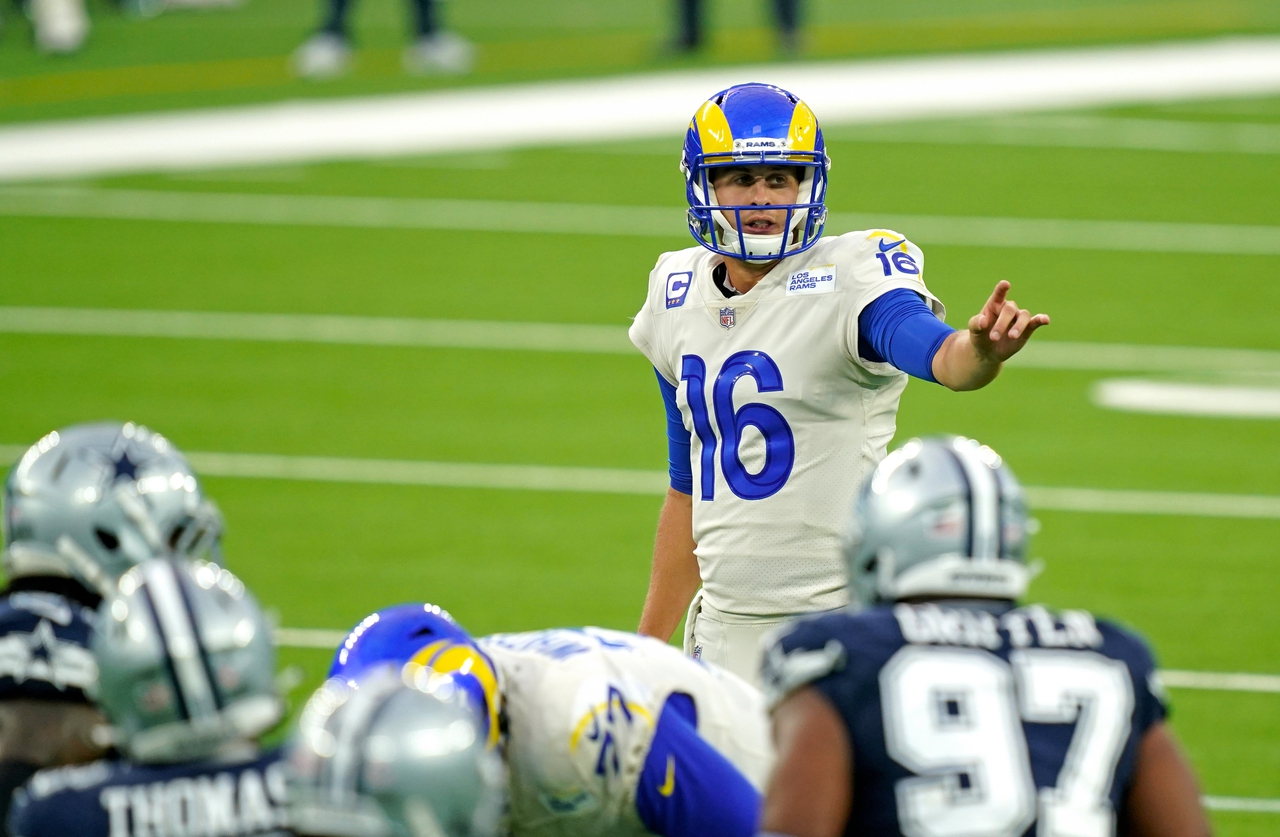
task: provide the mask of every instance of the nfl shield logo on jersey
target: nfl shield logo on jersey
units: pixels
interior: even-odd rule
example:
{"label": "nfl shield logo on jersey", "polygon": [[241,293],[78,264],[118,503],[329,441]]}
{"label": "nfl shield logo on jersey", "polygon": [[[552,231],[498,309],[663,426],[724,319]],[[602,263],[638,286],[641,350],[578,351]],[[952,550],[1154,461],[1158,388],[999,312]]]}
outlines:
{"label": "nfl shield logo on jersey", "polygon": [[720,324],[725,330],[733,328],[736,323],[735,313],[736,309],[729,307],[719,309]]}

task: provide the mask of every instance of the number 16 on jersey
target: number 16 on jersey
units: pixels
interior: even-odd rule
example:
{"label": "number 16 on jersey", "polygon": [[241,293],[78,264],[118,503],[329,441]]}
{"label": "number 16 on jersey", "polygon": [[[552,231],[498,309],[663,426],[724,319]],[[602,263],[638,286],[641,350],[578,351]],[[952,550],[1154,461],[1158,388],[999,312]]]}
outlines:
{"label": "number 16 on jersey", "polygon": [[[734,354],[725,361],[711,386],[710,405],[714,412],[714,424],[707,396],[707,370],[705,361],[697,355],[683,355],[681,366],[681,380],[687,383],[686,396],[701,447],[700,468],[700,498],[705,501],[714,500],[716,455],[719,448],[719,464],[729,488],[737,497],[748,500],[764,499],[778,493],[789,479],[795,459],[795,442],[791,428],[781,413],[772,406],[756,402],[747,403],[735,410],[733,400],[734,389],[742,378],[749,377],[755,381],[758,393],[779,392],[783,389],[782,375],[776,363],[767,354],[757,351],[743,351]],[[763,436],[765,448],[765,465],[756,473],[749,472],[741,459],[739,449],[744,429],[752,426]]]}

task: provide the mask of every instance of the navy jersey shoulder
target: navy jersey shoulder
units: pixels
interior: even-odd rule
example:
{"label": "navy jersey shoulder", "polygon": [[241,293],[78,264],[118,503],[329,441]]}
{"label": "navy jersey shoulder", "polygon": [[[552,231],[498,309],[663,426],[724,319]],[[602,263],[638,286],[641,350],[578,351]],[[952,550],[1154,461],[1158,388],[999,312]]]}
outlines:
{"label": "navy jersey shoulder", "polygon": [[[812,685],[832,703],[845,723],[854,752],[854,804],[846,833],[891,837],[915,830],[909,821],[937,821],[948,816],[992,816],[992,832],[1034,834],[1037,817],[1093,817],[1108,833],[1132,774],[1138,743],[1149,728],[1166,716],[1164,697],[1150,649],[1138,636],[1080,610],[1054,613],[1041,606],[996,610],[932,604],[900,604],[856,613],[835,613],[802,621],[781,635],[766,656],[765,684],[774,702],[803,685]],[[984,775],[1002,787],[1013,789],[998,800],[984,788]],[[1055,788],[1067,802],[1058,803],[1039,791]],[[1089,810],[1045,810],[1047,806],[1082,805]]]}
{"label": "navy jersey shoulder", "polygon": [[93,656],[88,648],[96,612],[74,600],[54,592],[27,590],[7,593],[0,597],[0,701],[24,698],[89,702],[86,693],[96,687],[97,671]]}
{"label": "navy jersey shoulder", "polygon": [[202,762],[174,765],[145,765],[122,761],[100,761],[85,765],[40,771],[15,794],[9,821],[9,834],[13,837],[56,837],[73,834],[83,837],[130,837],[141,834],[213,834],[235,837],[254,835],[286,835],[286,782],[281,750],[273,750],[247,762]]}

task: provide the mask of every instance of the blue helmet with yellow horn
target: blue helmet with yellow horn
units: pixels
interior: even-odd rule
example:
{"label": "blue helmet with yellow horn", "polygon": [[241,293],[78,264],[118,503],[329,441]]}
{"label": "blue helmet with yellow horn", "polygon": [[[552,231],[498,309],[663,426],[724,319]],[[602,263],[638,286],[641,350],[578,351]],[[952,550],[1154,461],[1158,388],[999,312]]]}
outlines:
{"label": "blue helmet with yellow horn", "polygon": [[[714,95],[699,108],[688,127],[681,162],[686,184],[689,230],[700,244],[715,253],[749,261],[771,261],[805,251],[820,239],[826,218],[825,198],[829,163],[822,132],[811,109],[795,95],[775,86],[757,83],[736,85]],[[782,165],[799,167],[800,188],[796,203],[769,207],[787,212],[783,235],[753,235],[738,233],[742,225],[729,220],[752,207],[720,204],[713,185],[715,168],[748,165]]]}
{"label": "blue helmet with yellow horn", "polygon": [[501,695],[496,667],[465,629],[446,611],[434,604],[410,603],[388,607],[370,614],[352,629],[337,650],[328,675],[357,688],[364,675],[390,664],[400,666],[405,681],[422,689],[460,689],[481,722],[489,745],[497,745],[500,735]]}

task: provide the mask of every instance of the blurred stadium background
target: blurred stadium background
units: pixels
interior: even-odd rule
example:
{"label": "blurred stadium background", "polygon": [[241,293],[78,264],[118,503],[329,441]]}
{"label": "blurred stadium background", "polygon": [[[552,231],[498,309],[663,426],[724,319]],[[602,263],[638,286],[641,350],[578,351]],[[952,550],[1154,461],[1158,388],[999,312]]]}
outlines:
{"label": "blurred stadium background", "polygon": [[[443,604],[475,633],[581,623],[633,629],[642,600],[665,463],[663,418],[651,371],[623,337],[658,251],[685,247],[676,132],[660,138],[30,181],[0,189],[0,448],[9,460],[50,428],[108,416],[149,424],[189,451],[228,518],[227,559],[287,627],[282,660],[305,671],[295,703],[324,673],[332,636],[380,605],[419,597]],[[997,278],[1011,279],[1017,299],[1055,320],[994,388],[959,398],[913,382],[900,409],[898,439],[942,430],[974,435],[1000,450],[1034,491],[1042,528],[1034,549],[1047,566],[1031,593],[1052,606],[1088,608],[1136,626],[1153,641],[1171,678],[1175,725],[1200,769],[1221,835],[1272,835],[1280,828],[1280,609],[1276,609],[1280,498],[1280,85],[1244,98],[1197,98],[1068,111],[825,126],[834,163],[830,201],[838,227],[882,217],[926,248],[929,283],[958,319],[979,306]],[[675,57],[661,49],[673,30],[666,1],[492,0],[444,7],[449,26],[478,44],[476,71],[463,77],[411,77],[399,69],[408,11],[394,0],[359,0],[352,72],[325,84],[294,79],[288,57],[320,19],[312,0],[254,0],[219,10],[171,10],[144,20],[91,0],[92,35],[77,55],[38,55],[25,18],[6,6],[0,40],[0,142],[27,123],[146,112],[752,64],[774,55],[765,3],[728,0],[710,4],[711,45],[701,54]],[[1280,34],[1280,3],[1255,1],[920,0],[884,5],[823,0],[806,4],[802,62]],[[134,311],[290,316],[172,317]]]}

